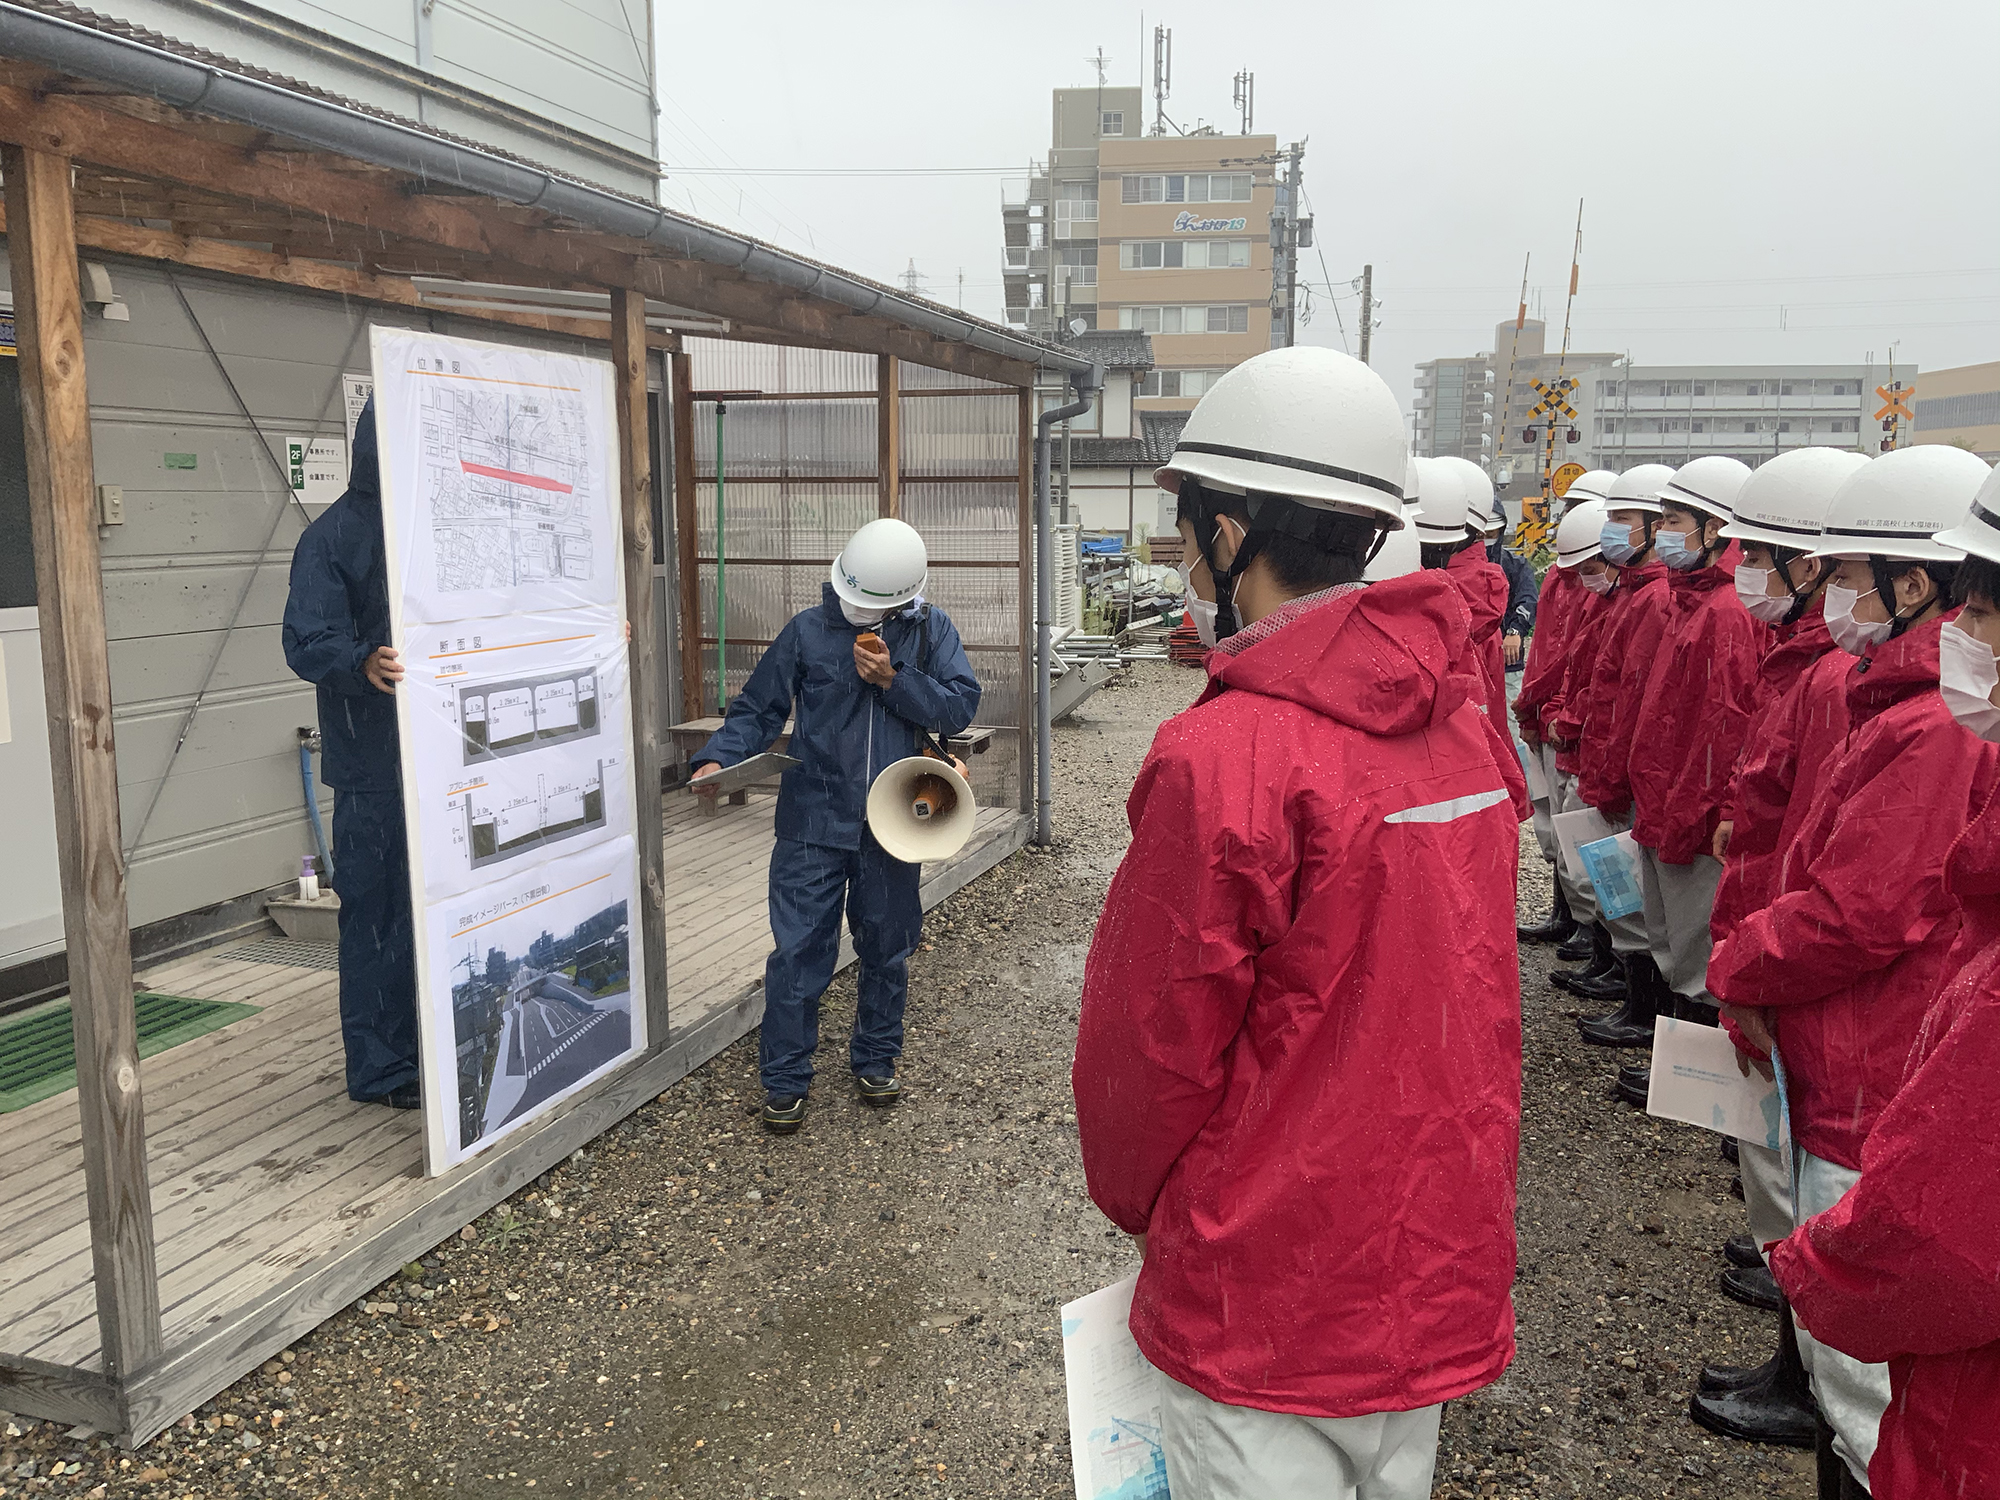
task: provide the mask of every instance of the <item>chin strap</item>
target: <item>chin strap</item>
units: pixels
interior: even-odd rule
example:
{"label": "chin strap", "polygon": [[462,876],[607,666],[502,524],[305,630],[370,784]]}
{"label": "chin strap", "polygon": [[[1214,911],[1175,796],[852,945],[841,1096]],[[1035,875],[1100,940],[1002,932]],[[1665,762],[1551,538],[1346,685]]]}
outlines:
{"label": "chin strap", "polygon": [[1215,590],[1217,611],[1215,633],[1218,642],[1236,633],[1240,626],[1234,607],[1235,583],[1257,554],[1257,538],[1248,532],[1239,544],[1230,566],[1226,570],[1215,561],[1214,550],[1220,531],[1220,518],[1207,512],[1205,507],[1202,516],[1192,521],[1200,554],[1210,573]]}
{"label": "chin strap", "polygon": [[[1915,623],[1916,615],[1906,617],[1896,605],[1894,586],[1896,575],[1891,571],[1888,559],[1870,554],[1868,560],[1876,592],[1884,607],[1890,611],[1890,640],[1896,639]],[[1918,616],[1933,601],[1927,601],[1916,610]],[[1922,564],[1911,564],[1920,570]]]}

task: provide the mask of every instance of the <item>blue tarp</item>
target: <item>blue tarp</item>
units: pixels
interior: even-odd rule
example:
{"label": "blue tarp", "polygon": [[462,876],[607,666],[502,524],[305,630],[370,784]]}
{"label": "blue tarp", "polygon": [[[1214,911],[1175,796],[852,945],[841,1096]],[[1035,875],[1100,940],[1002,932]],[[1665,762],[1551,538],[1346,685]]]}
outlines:
{"label": "blue tarp", "polygon": [[1114,537],[1084,539],[1081,543],[1081,550],[1085,555],[1102,556],[1116,556],[1124,551],[1124,543],[1120,538]]}

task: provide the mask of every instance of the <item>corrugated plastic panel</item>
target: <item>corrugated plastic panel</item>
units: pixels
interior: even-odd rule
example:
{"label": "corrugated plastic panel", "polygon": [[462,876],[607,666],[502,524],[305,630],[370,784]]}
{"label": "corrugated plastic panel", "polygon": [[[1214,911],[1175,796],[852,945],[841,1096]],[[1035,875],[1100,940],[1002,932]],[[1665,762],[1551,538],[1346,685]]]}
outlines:
{"label": "corrugated plastic panel", "polygon": [[[849,475],[872,478],[877,468],[877,426],[875,402],[854,400],[834,401],[790,400],[729,402],[723,417],[724,473],[727,478]],[[707,479],[715,474],[716,402],[697,402],[694,425],[697,474]]]}
{"label": "corrugated plastic panel", "polygon": [[901,404],[903,470],[906,475],[951,475],[1014,476],[1018,447],[1018,400],[1011,393],[987,396],[905,398]]}
{"label": "corrugated plastic panel", "polygon": [[[831,560],[855,530],[878,515],[879,503],[876,484],[794,484],[730,479],[725,488],[728,556],[744,558],[798,558]],[[715,554],[715,485],[703,483],[697,488],[698,554],[709,558]]]}
{"label": "corrugated plastic panel", "polygon": [[878,382],[874,355],[778,347],[733,341],[689,337],[683,344],[690,356],[693,385],[697,391],[730,391],[795,392],[874,390]]}
{"label": "corrugated plastic panel", "polygon": [[1012,479],[1003,481],[904,482],[901,492],[901,515],[923,535],[930,559],[1010,562],[1018,560],[1018,485]]}
{"label": "corrugated plastic panel", "polygon": [[1015,387],[992,382],[906,361],[899,361],[899,383],[905,390],[928,389],[986,389],[1013,395]]}

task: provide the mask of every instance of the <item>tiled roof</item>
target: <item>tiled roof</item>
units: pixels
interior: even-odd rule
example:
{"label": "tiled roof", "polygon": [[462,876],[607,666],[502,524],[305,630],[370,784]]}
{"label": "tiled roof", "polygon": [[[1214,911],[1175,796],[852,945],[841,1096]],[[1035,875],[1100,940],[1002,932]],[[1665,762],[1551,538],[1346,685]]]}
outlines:
{"label": "tiled roof", "polygon": [[1154,358],[1149,334],[1139,330],[1113,329],[1087,330],[1081,334],[1059,333],[1058,342],[1076,348],[1111,370],[1147,371],[1154,367]]}
{"label": "tiled roof", "polygon": [[1165,464],[1170,458],[1191,413],[1182,411],[1140,413],[1146,461],[1157,465]]}

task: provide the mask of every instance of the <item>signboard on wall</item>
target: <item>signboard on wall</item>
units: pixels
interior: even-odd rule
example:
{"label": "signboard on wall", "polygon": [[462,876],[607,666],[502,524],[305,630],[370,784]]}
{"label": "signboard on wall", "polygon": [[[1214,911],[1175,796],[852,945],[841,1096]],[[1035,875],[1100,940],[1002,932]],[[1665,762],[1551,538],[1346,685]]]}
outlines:
{"label": "signboard on wall", "polygon": [[647,1047],[631,721],[611,365],[601,360],[379,328],[371,335],[393,634],[407,672],[397,697],[417,955],[428,1170],[439,1174],[509,1134]]}

